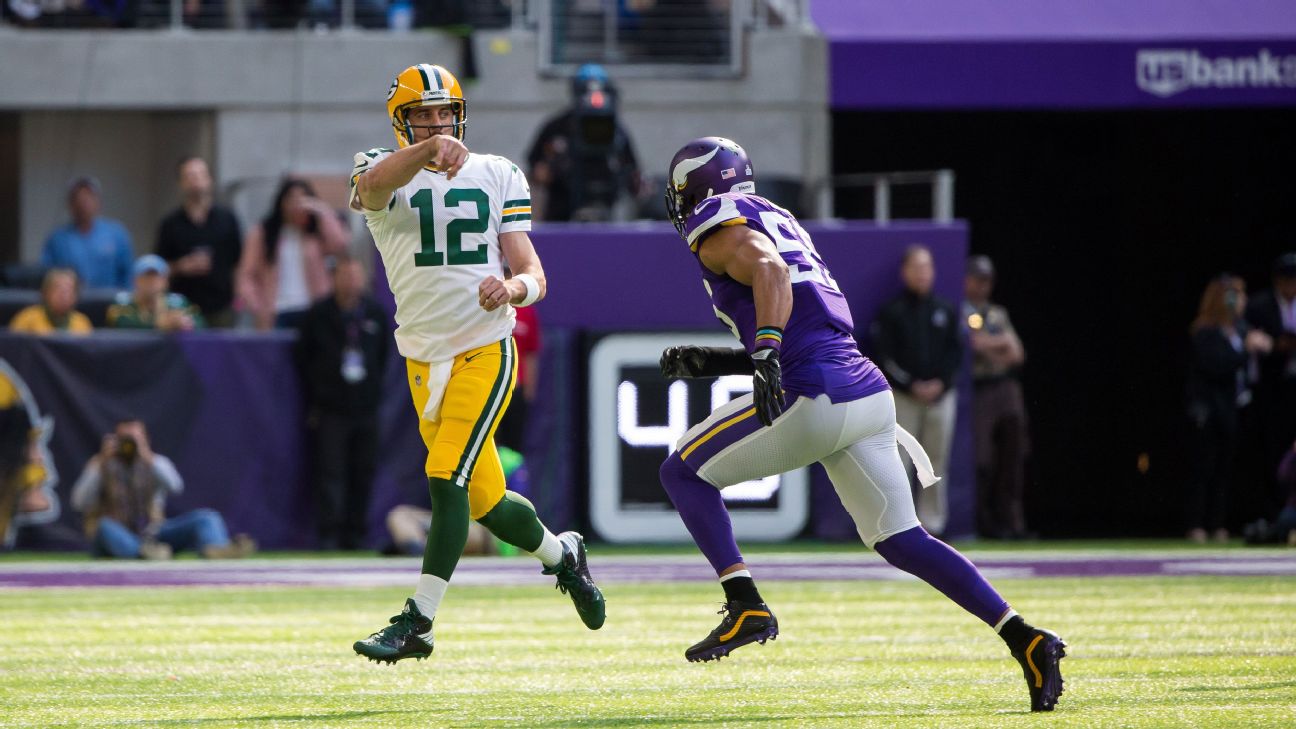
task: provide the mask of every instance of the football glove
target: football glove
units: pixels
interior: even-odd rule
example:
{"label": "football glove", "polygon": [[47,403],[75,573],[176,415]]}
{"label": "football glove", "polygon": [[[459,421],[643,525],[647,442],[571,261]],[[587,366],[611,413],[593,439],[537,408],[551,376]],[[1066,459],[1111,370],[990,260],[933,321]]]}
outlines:
{"label": "football glove", "polygon": [[668,379],[699,378],[716,377],[734,374],[753,374],[753,363],[744,349],[737,349],[688,345],[669,347],[663,351],[659,364],[662,376]]}
{"label": "football glove", "polygon": [[754,366],[753,381],[753,399],[758,417],[764,426],[770,426],[783,410],[783,389],[781,383],[781,368],[778,350],[771,348],[762,348],[751,354],[751,360]]}

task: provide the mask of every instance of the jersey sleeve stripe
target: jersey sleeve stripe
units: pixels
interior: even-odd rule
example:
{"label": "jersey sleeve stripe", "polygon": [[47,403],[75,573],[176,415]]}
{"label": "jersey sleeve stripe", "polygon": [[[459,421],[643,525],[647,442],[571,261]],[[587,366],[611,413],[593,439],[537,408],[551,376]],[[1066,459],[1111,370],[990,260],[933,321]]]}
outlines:
{"label": "jersey sleeve stripe", "polygon": [[531,216],[528,212],[527,214],[520,214],[505,216],[501,218],[501,223],[522,222],[531,220]]}
{"label": "jersey sleeve stripe", "polygon": [[505,209],[516,207],[530,207],[531,203],[531,199],[527,198],[523,199],[506,200],[502,206]]}
{"label": "jersey sleeve stripe", "polygon": [[518,214],[529,214],[532,212],[530,206],[521,206],[519,207],[511,207],[503,209],[501,215],[508,216]]}

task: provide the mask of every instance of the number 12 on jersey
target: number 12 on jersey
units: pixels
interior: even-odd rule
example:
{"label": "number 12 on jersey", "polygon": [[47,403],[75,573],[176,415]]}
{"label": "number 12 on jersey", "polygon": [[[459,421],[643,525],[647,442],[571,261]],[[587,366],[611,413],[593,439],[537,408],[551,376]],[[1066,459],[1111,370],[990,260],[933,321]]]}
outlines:
{"label": "number 12 on jersey", "polygon": [[432,190],[424,188],[420,190],[410,198],[410,206],[418,210],[420,223],[421,249],[414,256],[416,266],[466,265],[485,264],[488,260],[488,247],[483,241],[472,250],[463,250],[462,245],[463,234],[485,233],[488,229],[490,214],[489,198],[484,190],[477,188],[455,188],[446,192],[444,199],[444,208],[457,208],[468,202],[474,204],[476,209],[475,217],[459,217],[449,220],[446,226],[446,239],[445,254],[437,249],[434,201]]}

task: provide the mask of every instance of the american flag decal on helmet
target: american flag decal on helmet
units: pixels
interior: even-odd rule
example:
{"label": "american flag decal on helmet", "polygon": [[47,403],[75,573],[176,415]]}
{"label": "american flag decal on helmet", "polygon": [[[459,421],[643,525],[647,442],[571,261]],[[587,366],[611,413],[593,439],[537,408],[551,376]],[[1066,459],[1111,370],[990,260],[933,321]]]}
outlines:
{"label": "american flag decal on helmet", "polygon": [[721,179],[728,179],[732,178],[736,176],[736,172],[734,168],[728,168],[721,171]]}

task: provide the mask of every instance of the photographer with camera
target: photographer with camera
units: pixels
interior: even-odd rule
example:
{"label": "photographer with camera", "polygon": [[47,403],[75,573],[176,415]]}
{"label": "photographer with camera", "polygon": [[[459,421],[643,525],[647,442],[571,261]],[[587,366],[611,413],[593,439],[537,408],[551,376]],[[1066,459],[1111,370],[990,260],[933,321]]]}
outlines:
{"label": "photographer with camera", "polygon": [[572,100],[570,108],[547,121],[541,129],[528,154],[534,211],[542,214],[535,218],[552,221],[601,221],[630,219],[635,208],[635,200],[645,188],[628,133],[619,123],[617,112],[618,93],[603,67],[596,64],[584,64],[572,80]]}
{"label": "photographer with camera", "polygon": [[152,451],[145,425],[137,419],[118,422],[113,432],[103,436],[101,451],[90,459],[72,490],[71,505],[84,514],[87,536],[92,540],[92,553],[97,556],[119,558],[168,559],[174,551],[192,550],[207,558],[234,558],[247,556],[255,551],[255,543],[245,535],[239,535],[231,542],[223,517],[212,509],[198,509],[169,519],[165,515],[166,498],[183,490],[183,481],[171,459]]}

